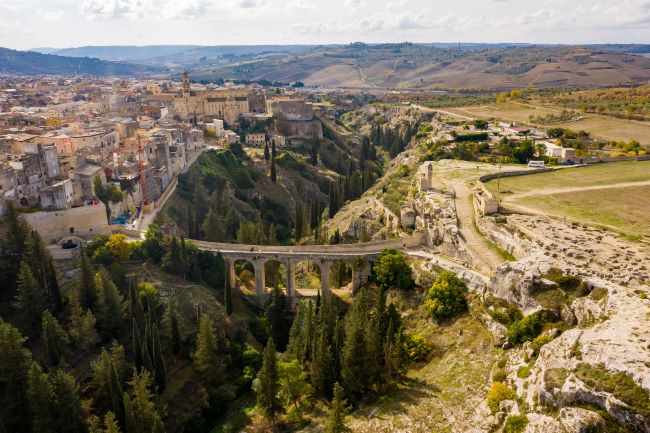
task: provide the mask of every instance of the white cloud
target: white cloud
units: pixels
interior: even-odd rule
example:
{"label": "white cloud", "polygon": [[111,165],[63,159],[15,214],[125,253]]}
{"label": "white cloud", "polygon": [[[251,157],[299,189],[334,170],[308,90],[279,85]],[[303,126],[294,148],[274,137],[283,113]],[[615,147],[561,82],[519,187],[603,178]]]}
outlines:
{"label": "white cloud", "polygon": [[131,19],[144,17],[147,9],[150,9],[151,5],[150,1],[146,0],[84,0],[81,7],[82,12],[86,14],[88,18],[93,19],[103,18],[114,19],[128,18]]}
{"label": "white cloud", "polygon": [[39,13],[38,16],[40,16],[43,21],[54,21],[59,20],[64,16],[64,12],[60,10],[55,10],[57,11],[50,11]]}
{"label": "white cloud", "polygon": [[179,0],[177,1],[171,1],[164,4],[164,8],[162,9],[164,18],[175,19],[189,19],[208,18],[211,16],[212,12],[218,10],[212,8],[213,4],[212,0]]}

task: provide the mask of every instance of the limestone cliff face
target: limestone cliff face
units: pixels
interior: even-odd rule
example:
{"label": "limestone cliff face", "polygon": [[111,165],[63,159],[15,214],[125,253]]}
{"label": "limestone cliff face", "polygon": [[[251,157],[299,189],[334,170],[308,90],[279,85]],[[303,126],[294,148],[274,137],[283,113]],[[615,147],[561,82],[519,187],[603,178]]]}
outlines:
{"label": "limestone cliff face", "polygon": [[[602,427],[603,419],[596,413],[576,406],[590,405],[605,411],[620,424],[639,432],[650,432],[650,416],[642,414],[622,401],[619,397],[582,381],[575,372],[583,364],[594,366],[609,374],[619,372],[625,374],[646,391],[650,393],[650,301],[638,295],[640,289],[648,293],[648,287],[625,287],[597,278],[586,279],[589,286],[598,288],[599,297],[588,296],[576,299],[562,311],[562,317],[573,316],[578,327],[564,332],[552,341],[541,348],[539,355],[530,368],[530,376],[525,379],[518,378],[517,372],[520,367],[527,365],[533,351],[528,344],[510,353],[508,379],[516,386],[519,396],[524,399],[531,410],[528,415],[530,422],[525,432],[585,432]],[[532,295],[535,286],[541,282],[541,276],[557,263],[540,253],[534,253],[522,261],[502,266],[487,287],[486,292],[515,304],[528,313],[540,307]],[[559,416],[553,419],[535,412],[543,408],[560,408]]]}

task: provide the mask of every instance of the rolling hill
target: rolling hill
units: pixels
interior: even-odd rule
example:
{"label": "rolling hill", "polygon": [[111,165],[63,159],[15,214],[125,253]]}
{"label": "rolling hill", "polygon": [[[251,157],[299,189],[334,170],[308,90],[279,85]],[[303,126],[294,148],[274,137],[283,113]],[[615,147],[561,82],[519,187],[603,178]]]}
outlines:
{"label": "rolling hill", "polygon": [[303,53],[271,56],[254,56],[245,60],[233,58],[231,63],[192,70],[192,78],[210,80],[222,78],[292,82],[301,81],[308,85],[357,88],[434,89],[444,88],[505,89],[528,86],[545,87],[596,87],[644,83],[650,79],[650,59],[625,53],[570,46],[524,46],[467,51],[411,43],[397,44],[369,45],[357,43],[346,46],[314,48]]}
{"label": "rolling hill", "polygon": [[70,75],[76,74],[85,75],[114,76],[135,76],[155,72],[159,72],[163,69],[147,67],[130,63],[118,62],[109,62],[95,58],[81,57],[70,57],[27,51],[18,51],[0,47],[0,73],[38,75],[36,74]]}

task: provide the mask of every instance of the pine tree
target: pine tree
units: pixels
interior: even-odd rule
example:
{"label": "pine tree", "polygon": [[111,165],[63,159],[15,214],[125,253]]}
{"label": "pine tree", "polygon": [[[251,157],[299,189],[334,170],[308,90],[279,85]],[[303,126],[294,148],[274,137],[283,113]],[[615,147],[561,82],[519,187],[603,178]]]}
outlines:
{"label": "pine tree", "polygon": [[304,362],[304,329],[306,318],[308,301],[300,301],[296,308],[296,313],[290,330],[287,348],[285,353],[288,359],[296,359],[303,364]]}
{"label": "pine tree", "polygon": [[87,258],[84,251],[81,251],[80,270],[80,276],[76,284],[82,306],[87,309],[94,311],[98,308],[98,298],[97,289],[95,283],[95,275]]}
{"label": "pine tree", "polygon": [[139,375],[135,370],[132,379],[129,383],[131,387],[131,403],[135,420],[136,430],[143,433],[148,432],[154,419],[155,406],[153,401],[154,397],[150,390],[152,386],[152,381],[151,376],[148,371],[142,371]]}
{"label": "pine tree", "polygon": [[205,240],[212,242],[221,242],[225,241],[226,237],[224,230],[223,224],[217,212],[212,209],[211,208],[202,225],[202,228],[204,235]]}
{"label": "pine tree", "polygon": [[275,163],[275,158],[274,156],[271,160],[270,177],[272,182],[275,183],[277,182],[277,177]]}
{"label": "pine tree", "polygon": [[60,369],[50,375],[56,402],[56,429],[57,433],[86,433],[87,431],[84,420],[85,418],[81,403],[79,396],[79,387],[74,378],[71,374]]}
{"label": "pine tree", "polygon": [[30,268],[27,263],[23,261],[20,266],[19,283],[17,292],[14,304],[23,317],[28,330],[33,333],[38,329],[41,322],[42,315],[46,308],[46,296],[44,291],[34,277]]}
{"label": "pine tree", "polygon": [[24,346],[25,339],[15,327],[5,322],[0,317],[0,386],[2,390],[0,394],[0,406],[5,427],[9,432],[25,430],[25,423],[30,417],[26,391],[28,379],[28,373],[32,365],[32,355]]}
{"label": "pine tree", "polygon": [[32,430],[39,433],[56,433],[55,426],[56,415],[55,412],[56,405],[54,392],[51,385],[48,374],[44,373],[39,365],[34,362],[29,370],[27,378],[27,395],[31,417]]}
{"label": "pine tree", "polygon": [[194,355],[194,364],[197,371],[207,380],[214,383],[218,383],[221,379],[218,375],[221,369],[221,363],[217,355],[217,342],[213,323],[209,316],[204,314],[200,317],[199,328],[196,339],[196,349]]}
{"label": "pine tree", "polygon": [[157,328],[152,329],[153,339],[153,351],[154,375],[154,379],[156,386],[157,391],[160,395],[164,391],[166,384],[166,368],[163,355],[158,332]]}
{"label": "pine tree", "polygon": [[180,250],[178,241],[176,237],[172,237],[168,244],[167,253],[163,257],[161,264],[162,270],[171,274],[179,275],[179,264],[181,260]]}
{"label": "pine tree", "polygon": [[154,421],[153,419],[152,429],[151,433],[165,433],[165,428],[163,423],[157,411],[154,415]]}
{"label": "pine tree", "polygon": [[345,418],[349,411],[350,410],[344,397],[344,391],[337,381],[334,385],[334,395],[331,404],[331,408],[326,420],[324,432],[327,433],[346,433],[352,431],[345,423]]}
{"label": "pine tree", "polygon": [[106,413],[104,420],[104,425],[105,429],[104,429],[103,433],[121,433],[118,422],[114,413],[110,411]]}
{"label": "pine tree", "polygon": [[104,336],[107,339],[121,336],[123,329],[123,312],[122,305],[123,299],[119,291],[105,268],[101,267],[95,277],[95,287],[97,288],[98,300],[98,325]]}
{"label": "pine tree", "polygon": [[67,334],[58,322],[47,309],[43,314],[42,319],[42,324],[43,338],[47,350],[49,365],[54,367],[59,365],[64,355],[68,351],[69,339]]}
{"label": "pine tree", "polygon": [[277,357],[272,337],[270,337],[263,354],[263,363],[261,368],[254,383],[254,387],[257,398],[257,404],[262,411],[265,417],[273,421],[281,409],[281,404],[278,397],[278,393],[279,387],[278,380]]}
{"label": "pine tree", "polygon": [[125,416],[124,427],[124,433],[139,433],[136,427],[136,423],[134,414],[133,409],[129,395],[125,392],[123,395],[124,407]]}

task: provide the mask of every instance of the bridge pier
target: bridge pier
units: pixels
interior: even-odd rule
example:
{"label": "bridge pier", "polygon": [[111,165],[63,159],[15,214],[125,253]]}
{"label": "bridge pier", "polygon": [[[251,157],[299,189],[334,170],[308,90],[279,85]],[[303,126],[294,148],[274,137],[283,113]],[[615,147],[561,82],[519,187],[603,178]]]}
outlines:
{"label": "bridge pier", "polygon": [[321,275],[320,274],[321,286],[321,296],[330,295],[330,278],[331,268],[333,261],[321,260],[319,264]]}
{"label": "bridge pier", "polygon": [[361,287],[369,281],[371,274],[371,268],[369,260],[363,260],[363,264],[359,267],[357,263],[352,263],[352,294],[356,293]]}
{"label": "bridge pier", "polygon": [[232,289],[236,289],[237,285],[237,278],[235,270],[235,259],[227,259],[226,261],[227,271],[227,275],[229,280],[230,288]]}
{"label": "bridge pier", "polygon": [[265,279],[265,260],[261,259],[257,259],[252,262],[254,267],[255,275],[256,296],[258,299],[258,303],[262,306],[266,292]]}
{"label": "bridge pier", "polygon": [[286,282],[286,297],[291,298],[295,296],[295,270],[296,266],[295,262],[290,259],[288,259],[285,264],[287,281]]}

